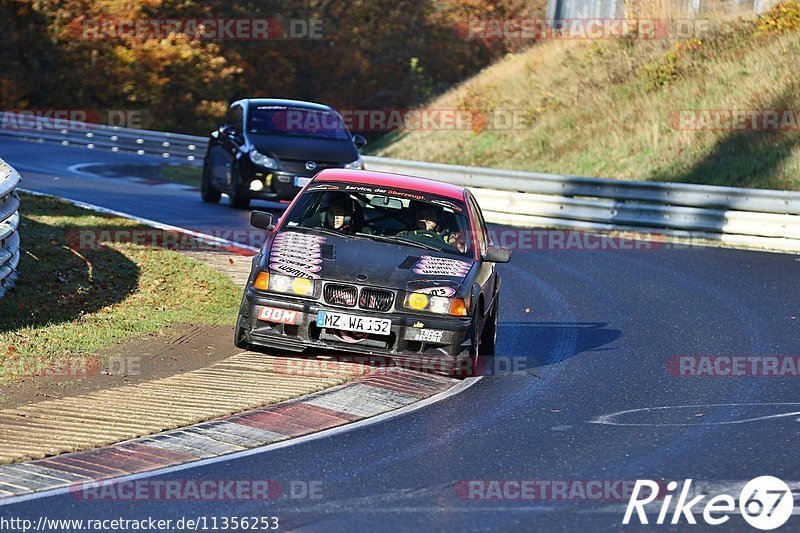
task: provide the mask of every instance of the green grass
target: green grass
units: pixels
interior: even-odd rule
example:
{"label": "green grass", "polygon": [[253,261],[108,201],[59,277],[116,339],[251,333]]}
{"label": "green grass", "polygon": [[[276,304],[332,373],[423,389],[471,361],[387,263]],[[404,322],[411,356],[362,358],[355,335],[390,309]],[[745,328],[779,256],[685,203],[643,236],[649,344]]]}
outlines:
{"label": "green grass", "polygon": [[800,51],[800,30],[794,21],[797,10],[790,10],[790,15],[771,13],[784,23],[766,25],[764,20],[742,20],[721,25],[712,33],[699,39],[635,41],[551,41],[539,43],[522,53],[508,57],[428,104],[429,109],[487,109],[510,110],[526,118],[522,128],[476,131],[398,131],[370,145],[372,155],[438,162],[614,178],[684,182],[795,190],[800,190],[800,129],[788,129],[777,132],[682,130],[672,126],[669,114],[682,110],[732,109],[739,110],[800,110],[800,70],[796,67]]}
{"label": "green grass", "polygon": [[162,167],[161,174],[161,178],[177,183],[199,187],[201,180],[202,170],[200,167],[190,166],[170,166]]}
{"label": "green grass", "polygon": [[19,279],[14,290],[0,301],[0,381],[20,378],[31,368],[50,368],[84,360],[85,356],[100,354],[105,349],[127,339],[156,332],[178,323],[234,324],[241,292],[228,277],[174,251],[131,244],[111,244],[95,250],[80,245],[79,232],[143,229],[138,223],[125,219],[98,214],[52,199],[23,195],[20,230],[23,240]]}

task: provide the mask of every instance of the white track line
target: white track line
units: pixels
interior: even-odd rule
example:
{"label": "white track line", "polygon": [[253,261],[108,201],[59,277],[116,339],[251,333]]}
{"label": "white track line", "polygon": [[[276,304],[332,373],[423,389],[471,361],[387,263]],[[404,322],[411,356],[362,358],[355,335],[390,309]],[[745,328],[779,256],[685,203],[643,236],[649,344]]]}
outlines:
{"label": "white track line", "polygon": [[148,219],[98,206],[80,201],[25,189],[18,188],[19,191],[35,196],[53,198],[59,199],[67,202],[75,206],[136,221],[149,226],[166,231],[172,231],[185,234],[196,238],[204,243],[237,248],[248,251],[257,252],[261,249],[210,235],[162,223]]}

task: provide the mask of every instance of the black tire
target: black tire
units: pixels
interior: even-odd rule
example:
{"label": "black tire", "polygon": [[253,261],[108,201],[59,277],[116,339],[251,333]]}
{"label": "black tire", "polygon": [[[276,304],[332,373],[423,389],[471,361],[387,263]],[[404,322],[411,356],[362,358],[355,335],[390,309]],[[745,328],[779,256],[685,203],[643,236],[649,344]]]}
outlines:
{"label": "black tire", "polygon": [[247,342],[247,338],[245,334],[245,329],[242,325],[242,317],[240,316],[237,321],[234,337],[234,345],[238,348],[246,350],[251,350],[251,345]]}
{"label": "black tire", "polygon": [[204,162],[201,182],[201,197],[204,203],[218,203],[221,198],[221,192],[214,187],[212,183],[207,161]]}
{"label": "black tire", "polygon": [[499,294],[495,299],[495,300],[491,314],[487,322],[481,335],[481,342],[480,344],[481,356],[494,356],[496,352],[496,338],[498,321],[499,299]]}
{"label": "black tire", "polygon": [[472,318],[472,324],[470,330],[470,348],[460,355],[456,361],[451,375],[454,377],[463,378],[471,377],[479,375],[480,359],[482,351],[481,346],[482,337],[480,333],[480,314],[477,310]]}
{"label": "black tire", "polygon": [[250,199],[245,190],[242,181],[241,170],[238,164],[234,164],[232,170],[231,189],[229,195],[229,203],[233,208],[240,209],[248,209],[250,204]]}

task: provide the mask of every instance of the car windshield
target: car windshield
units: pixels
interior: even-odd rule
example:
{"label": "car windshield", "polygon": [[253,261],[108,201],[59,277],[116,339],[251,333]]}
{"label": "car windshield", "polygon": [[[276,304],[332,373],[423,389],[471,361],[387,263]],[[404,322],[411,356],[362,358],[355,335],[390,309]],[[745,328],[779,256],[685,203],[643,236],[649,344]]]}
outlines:
{"label": "car windshield", "polygon": [[337,233],[443,252],[467,256],[471,255],[472,234],[464,203],[447,198],[410,191],[391,190],[387,192],[354,184],[341,184],[333,185],[322,184],[312,187],[299,197],[291,211],[285,215],[287,227],[311,228],[324,233]]}
{"label": "car windshield", "polygon": [[350,136],[341,118],[337,113],[330,111],[322,111],[303,108],[280,106],[255,106],[250,109],[248,123],[248,132],[255,134],[282,135],[340,140],[349,140]]}

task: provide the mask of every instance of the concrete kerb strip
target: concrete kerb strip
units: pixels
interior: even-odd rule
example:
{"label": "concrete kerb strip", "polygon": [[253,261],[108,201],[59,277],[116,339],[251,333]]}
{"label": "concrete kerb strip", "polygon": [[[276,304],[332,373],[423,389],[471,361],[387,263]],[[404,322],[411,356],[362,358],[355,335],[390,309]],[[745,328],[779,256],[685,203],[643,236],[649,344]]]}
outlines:
{"label": "concrete kerb strip", "polygon": [[[373,369],[360,364],[339,362],[339,371],[328,377],[289,375],[273,372],[252,372],[248,363],[241,372],[237,364],[240,358],[248,358],[252,355],[245,351],[209,367],[224,366],[230,379],[220,382],[218,375],[204,368],[155,380],[92,392],[67,398],[50,400],[0,411],[0,463],[16,462],[92,448],[193,424],[287,400],[336,386],[363,375]],[[268,368],[282,358],[262,354],[263,365]],[[240,391],[237,383],[248,383]]]}
{"label": "concrete kerb strip", "polygon": [[[424,375],[412,370],[393,367],[376,370],[352,382],[306,396],[191,426],[124,442],[100,449],[75,452],[25,463],[0,466],[0,505],[34,497],[40,492],[71,491],[80,499],[82,486],[116,478],[144,475],[172,467],[181,469],[225,457],[256,453],[262,448],[298,438],[307,438],[317,433],[367,421],[373,417],[377,420],[409,409],[413,410],[461,391],[477,382],[480,378],[462,380],[434,375]],[[384,376],[408,382],[414,393],[399,393],[385,383]]]}

